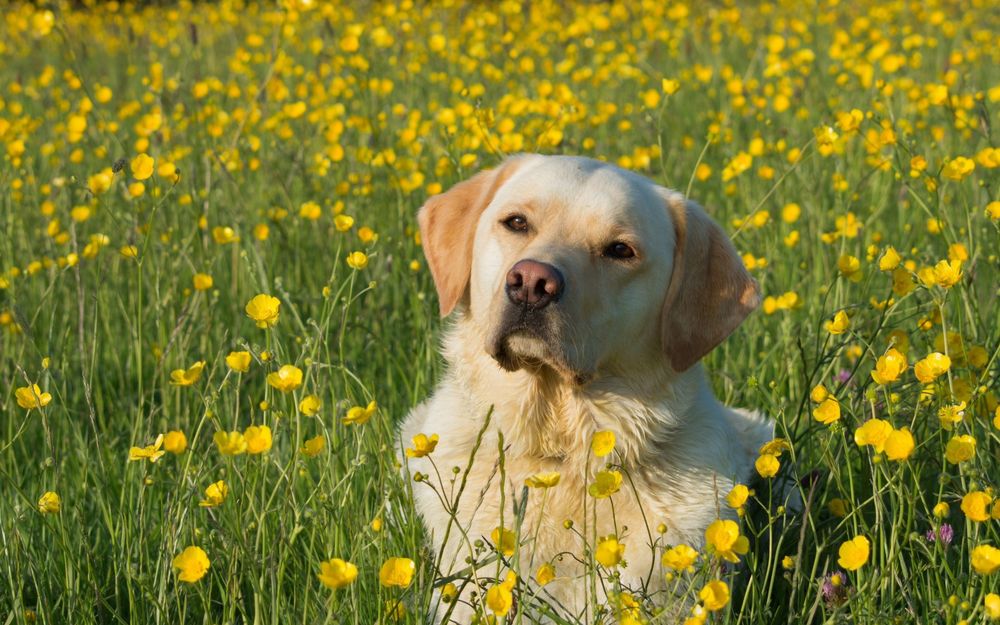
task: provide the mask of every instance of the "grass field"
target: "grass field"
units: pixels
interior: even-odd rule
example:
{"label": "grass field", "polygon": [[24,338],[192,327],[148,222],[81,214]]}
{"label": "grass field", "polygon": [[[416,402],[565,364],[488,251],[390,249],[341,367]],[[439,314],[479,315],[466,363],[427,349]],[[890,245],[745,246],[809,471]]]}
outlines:
{"label": "grass field", "polygon": [[[988,0],[966,2],[560,3],[331,3],[294,0],[261,6],[225,0],[218,3],[47,2],[6,5],[0,26],[0,623],[418,623],[437,600],[435,562],[411,503],[413,484],[400,479],[394,430],[408,409],[428,394],[439,374],[437,300],[416,234],[416,211],[427,197],[517,151],[580,154],[615,162],[696,198],[727,229],[766,297],[762,308],[706,360],[716,392],[725,402],[766,411],[787,443],[762,450],[761,472],[804,478],[802,523],[775,505],[741,525],[743,535],[773,538],[771,550],[746,554],[739,576],[720,568],[721,546],[704,548],[689,568],[673,545],[629,545],[670,554],[661,571],[690,603],[692,623],[978,623],[1000,618],[1000,362],[1000,140],[1000,15]],[[591,606],[588,623],[666,623],[670,597],[615,586],[616,563],[590,545],[579,555],[612,591],[608,604]],[[478,603],[484,622],[526,622],[523,610],[545,594],[536,571],[524,570],[514,583],[483,580]]]}

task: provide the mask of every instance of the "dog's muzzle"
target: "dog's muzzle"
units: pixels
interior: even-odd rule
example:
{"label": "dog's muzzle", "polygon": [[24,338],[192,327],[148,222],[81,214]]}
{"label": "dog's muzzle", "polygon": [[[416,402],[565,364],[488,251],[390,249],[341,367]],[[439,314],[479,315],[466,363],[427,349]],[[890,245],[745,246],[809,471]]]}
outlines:
{"label": "dog's muzzle", "polygon": [[[556,325],[550,305],[558,301],[565,291],[565,281],[560,271],[552,265],[529,259],[523,259],[514,264],[506,275],[505,290],[508,302],[501,314],[498,325],[488,347],[489,354],[505,369],[512,371],[553,352]],[[536,348],[530,349],[528,353],[522,353],[510,343],[514,336],[539,340],[545,347],[536,352]]]}

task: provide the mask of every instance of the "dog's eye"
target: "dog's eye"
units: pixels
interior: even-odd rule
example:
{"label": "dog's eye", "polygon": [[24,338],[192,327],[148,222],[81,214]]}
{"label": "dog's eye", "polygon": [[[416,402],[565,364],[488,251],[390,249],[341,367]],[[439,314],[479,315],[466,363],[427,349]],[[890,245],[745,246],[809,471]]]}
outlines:
{"label": "dog's eye", "polygon": [[528,223],[525,217],[521,215],[512,215],[502,222],[507,229],[514,232],[524,232],[528,230]]}
{"label": "dog's eye", "polygon": [[603,256],[611,258],[624,260],[633,258],[635,256],[635,252],[633,248],[624,242],[616,241],[607,246],[603,252]]}

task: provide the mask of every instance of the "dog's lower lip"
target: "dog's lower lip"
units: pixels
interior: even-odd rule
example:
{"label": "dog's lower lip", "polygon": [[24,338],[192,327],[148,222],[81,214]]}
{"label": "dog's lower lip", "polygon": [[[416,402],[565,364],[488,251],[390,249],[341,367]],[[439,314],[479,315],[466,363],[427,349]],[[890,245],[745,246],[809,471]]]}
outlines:
{"label": "dog's lower lip", "polygon": [[498,337],[490,350],[490,354],[500,367],[507,371],[511,372],[516,371],[523,366],[524,360],[510,350],[509,339],[519,331],[514,330]]}

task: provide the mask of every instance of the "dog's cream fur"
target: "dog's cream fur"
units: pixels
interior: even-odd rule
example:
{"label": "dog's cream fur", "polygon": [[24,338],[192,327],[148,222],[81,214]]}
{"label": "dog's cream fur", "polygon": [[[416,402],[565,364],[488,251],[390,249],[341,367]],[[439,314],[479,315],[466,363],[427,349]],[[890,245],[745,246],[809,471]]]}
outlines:
{"label": "dog's cream fur", "polygon": [[[475,540],[489,537],[502,517],[509,528],[526,478],[539,472],[560,471],[561,483],[549,491],[539,520],[541,491],[530,491],[519,554],[521,575],[528,575],[560,553],[582,553],[579,536],[563,527],[568,519],[589,536],[616,534],[626,547],[621,579],[625,587],[656,589],[664,578],[652,546],[661,522],[668,530],[661,543],[703,546],[705,528],[717,518],[735,518],[723,499],[734,484],[749,481],[758,447],[772,437],[772,424],[759,415],[724,407],[714,396],[698,360],[730,333],[759,302],[758,290],[722,230],[694,203],[640,176],[597,161],[573,157],[526,155],[515,157],[429,200],[420,213],[423,244],[440,298],[442,315],[455,311],[443,341],[448,370],[431,397],[410,412],[401,430],[401,447],[409,447],[416,433],[438,434],[441,439],[431,457],[408,459],[408,471],[425,473],[435,485],[441,473],[447,498],[452,467],[466,468],[487,414],[493,411],[456,512],[462,528],[452,528],[443,546],[450,515],[429,485],[415,484],[414,495],[436,553],[443,550],[442,575],[465,568]],[[565,278],[565,293],[544,311],[549,323],[539,332],[503,334],[505,315],[514,314],[504,289],[506,272],[522,258],[556,266]],[[556,562],[557,579],[545,587],[550,600],[570,615],[581,614],[589,593],[580,564],[568,556]],[[587,486],[610,459],[629,476],[614,498],[614,515],[607,500],[599,501],[593,516],[594,500],[587,495]],[[616,433],[616,455],[596,460],[589,449],[593,433],[606,430]],[[636,257],[626,262],[601,254],[615,240],[633,247]],[[511,232],[502,222],[515,213],[527,219],[529,232]],[[505,482],[500,483],[498,442],[503,435]]]}

